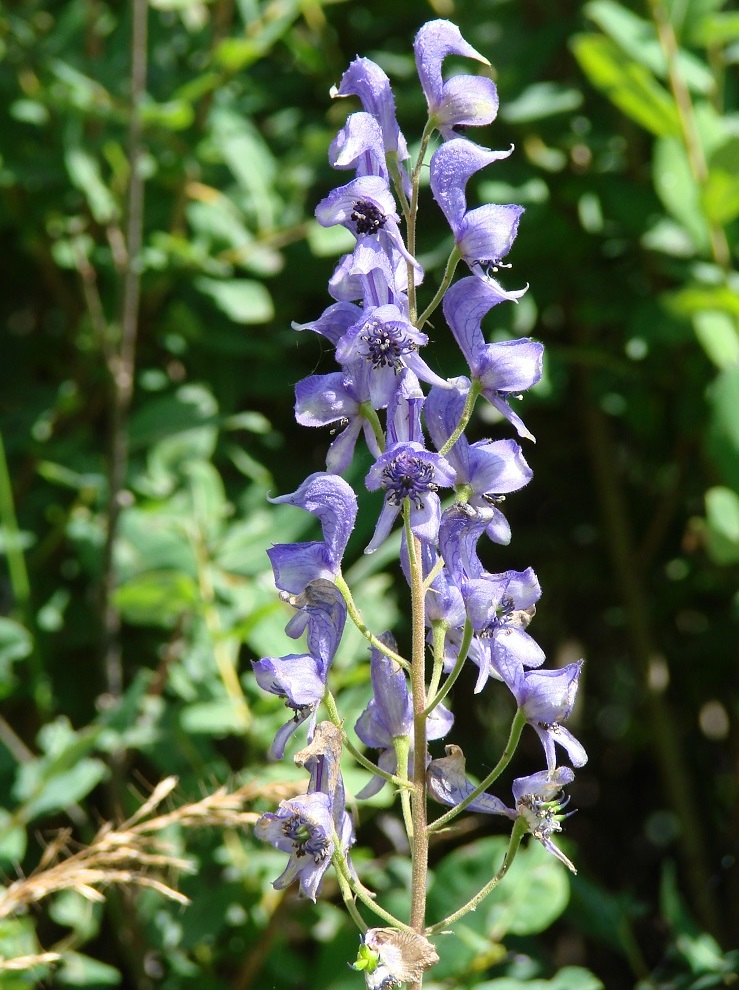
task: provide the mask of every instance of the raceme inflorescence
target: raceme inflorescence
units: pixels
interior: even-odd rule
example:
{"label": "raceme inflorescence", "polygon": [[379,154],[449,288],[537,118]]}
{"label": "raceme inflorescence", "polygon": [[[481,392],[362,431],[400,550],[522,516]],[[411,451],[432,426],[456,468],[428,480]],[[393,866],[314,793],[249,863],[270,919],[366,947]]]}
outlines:
{"label": "raceme inflorescence", "polygon": [[[496,86],[486,74],[442,76],[443,63],[450,54],[487,67],[489,63],[448,20],[434,20],[422,26],[414,42],[415,59],[429,114],[414,163],[398,125],[390,81],[380,66],[365,57],[353,60],[332,96],[358,98],[363,109],[351,114],[330,147],[330,165],[353,176],[318,203],[315,216],[322,226],[341,225],[354,235],[354,251],[341,258],[327,285],[333,301],[316,320],[293,326],[319,334],[332,345],[339,370],[309,376],[296,384],[296,418],[301,425],[333,429],[324,471],[311,475],[292,493],[272,500],[298,507],[318,518],[321,540],[273,546],[269,552],[277,588],[294,611],[285,632],[306,644],[300,651],[254,662],[258,685],[284,700],[290,715],[275,737],[270,756],[281,759],[294,732],[307,732],[307,744],[293,759],[310,774],[306,793],[285,801],[258,821],[255,834],[288,856],[284,871],[273,883],[279,890],[297,881],[300,894],[315,901],[327,869],[333,868],[346,905],[362,936],[354,968],[363,972],[368,987],[421,986],[424,972],[439,959],[432,939],[482,900],[501,881],[527,832],[574,872],[572,863],[554,841],[563,821],[564,790],[575,774],[559,757],[579,768],[587,759],[584,749],[564,724],[573,708],[582,662],[545,670],[545,654],[528,631],[541,591],[534,570],[491,573],[479,559],[480,540],[507,545],[512,531],[500,507],[505,497],[527,485],[532,474],[517,439],[470,440],[464,435],[478,400],[487,402],[524,443],[534,439],[517,410],[519,398],[542,378],[543,345],[529,338],[487,342],[481,324],[495,305],[518,300],[526,289],[506,289],[497,281],[517,232],[523,208],[513,204],[467,207],[467,184],[476,173],[511,154],[482,147],[466,136],[470,128],[491,124],[499,109]],[[342,476],[351,466],[359,442],[374,460],[365,478],[366,488],[384,495],[366,553],[374,552],[400,527],[400,565],[408,585],[411,635],[408,652],[401,652],[391,633],[366,628],[342,573],[342,559],[358,513],[357,495]],[[363,884],[349,857],[355,834],[340,766],[346,752],[370,773],[368,781],[354,798],[362,802],[389,785],[398,794],[412,858],[411,916],[396,919]],[[502,866],[469,902],[445,918],[425,918],[429,838],[466,810],[499,816],[511,823],[510,843]],[[462,749],[448,743],[445,756],[431,759],[428,742],[448,738],[454,727],[449,694],[465,663],[477,667],[475,692],[506,689],[515,702],[515,713],[500,761],[478,785],[467,777]],[[441,282],[423,310],[419,304],[424,272],[415,255],[420,179],[427,163],[431,191],[451,230],[453,246]],[[355,623],[369,642],[370,701],[354,722],[339,711],[331,689],[331,667],[348,620]],[[541,739],[545,769],[514,780],[508,801],[488,791],[510,762],[527,724]],[[423,358],[433,315],[439,329],[439,306],[469,374],[443,379]],[[429,821],[429,801],[441,806],[444,812]],[[460,264],[469,272],[454,281]]]}

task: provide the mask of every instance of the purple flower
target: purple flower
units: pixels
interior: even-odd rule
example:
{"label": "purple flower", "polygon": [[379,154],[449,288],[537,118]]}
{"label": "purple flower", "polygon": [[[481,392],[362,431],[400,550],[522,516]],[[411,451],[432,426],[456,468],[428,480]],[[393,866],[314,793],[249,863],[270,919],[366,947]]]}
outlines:
{"label": "purple flower", "polygon": [[443,300],[444,315],[470,367],[471,377],[479,382],[484,396],[515,428],[520,436],[534,439],[519,416],[511,408],[509,400],[520,397],[520,393],[536,384],[541,379],[543,345],[528,338],[486,344],[481,327],[482,320],[492,307],[506,298],[492,285],[468,276],[451,286]]}
{"label": "purple flower", "polygon": [[342,225],[359,240],[365,238],[376,238],[388,249],[398,251],[410,264],[417,265],[416,261],[407,251],[399,229],[394,200],[386,179],[376,175],[366,175],[354,179],[349,183],[330,192],[317,206],[315,212],[316,219],[324,227]]}
{"label": "purple flower", "polygon": [[388,77],[379,65],[367,58],[356,58],[344,73],[339,87],[331,90],[331,97],[343,97],[354,95],[359,97],[365,110],[373,116],[380,126],[385,150],[389,154],[396,154],[400,164],[409,157],[405,140],[398,126],[395,111],[395,103]]}
{"label": "purple flower", "polygon": [[357,502],[355,493],[345,481],[335,474],[316,473],[309,476],[294,493],[269,499],[276,504],[290,504],[304,509],[317,517],[321,523],[324,540],[318,541],[275,545],[267,551],[273,568],[275,583],[280,590],[293,594],[300,594],[309,582],[318,578],[334,579],[339,572],[342,558],[356,518]]}
{"label": "purple flower", "polygon": [[256,680],[262,689],[285,699],[285,705],[293,711],[293,717],[278,730],[270,750],[270,759],[281,759],[287,742],[299,726],[309,718],[309,738],[313,735],[318,707],[325,693],[328,671],[340,643],[347,614],[346,605],[338,589],[329,581],[317,580],[310,584],[302,595],[291,601],[300,611],[288,624],[287,631],[294,636],[300,635],[306,627],[308,652],[280,657],[265,657],[253,663]]}
{"label": "purple flower", "polygon": [[[486,529],[487,535],[496,543],[509,544],[511,536],[510,526],[497,506],[506,494],[518,490],[527,484],[533,473],[527,463],[518,444],[509,440],[494,441],[484,440],[471,444],[461,435],[446,456],[456,473],[455,488],[466,503],[490,520]],[[438,449],[445,445],[460,421],[470,384],[468,379],[461,377],[450,381],[451,388],[440,389],[434,386],[430,391],[425,406],[425,421],[432,440]]]}
{"label": "purple flower", "polygon": [[386,164],[382,133],[379,124],[369,113],[359,112],[350,115],[344,127],[339,132],[329,148],[329,162],[335,169],[356,169],[356,176],[376,175],[388,182],[389,178]]}
{"label": "purple flower", "polygon": [[313,375],[298,382],[295,388],[296,399],[295,410],[297,423],[307,426],[318,427],[336,423],[342,428],[330,445],[327,453],[326,466],[329,473],[340,474],[347,470],[352,460],[357,438],[362,431],[368,448],[375,457],[380,456],[381,451],[370,421],[363,414],[362,407],[364,402],[371,401],[370,390],[370,367],[364,362],[357,362],[354,375],[347,372],[337,372],[324,375]]}
{"label": "purple flower", "polygon": [[560,813],[566,802],[559,799],[563,788],[574,780],[574,772],[568,767],[559,767],[514,780],[512,789],[516,805],[517,814],[525,819],[530,833],[541,842],[545,849],[557,858],[573,873],[577,872],[573,864],[551,839],[551,835],[562,830],[561,821],[567,816]]}
{"label": "purple flower", "polygon": [[[466,762],[462,749],[454,744],[445,746],[446,756],[430,762],[427,769],[427,781],[429,793],[436,801],[454,807],[467,798],[476,787],[466,776]],[[468,810],[482,813],[503,815],[513,819],[517,814],[506,807],[503,802],[493,795],[482,793],[467,805]]]}
{"label": "purple flower", "polygon": [[[377,649],[371,648],[371,676],[373,696],[355,724],[356,735],[367,746],[381,751],[376,764],[385,772],[393,774],[397,771],[397,758],[393,742],[396,737],[413,737],[413,713],[406,675],[398,663]],[[454,721],[450,711],[440,704],[434,709],[427,722],[427,740],[442,738],[448,732]],[[356,796],[362,800],[379,792],[385,784],[384,778],[376,775]],[[395,650],[395,641],[387,632],[381,638],[385,644]]]}
{"label": "purple flower", "polygon": [[385,452],[378,458],[365,479],[366,486],[370,491],[382,488],[385,492],[385,501],[373,536],[364,553],[370,553],[377,549],[388,536],[406,498],[410,501],[411,530],[421,541],[434,542],[437,537],[440,515],[439,487],[450,487],[454,481],[454,471],[444,458],[425,449],[420,424],[420,412],[424,399],[416,377],[406,368],[400,376],[395,400],[388,410],[388,442]]}
{"label": "purple flower", "polygon": [[457,26],[447,20],[433,20],[422,26],[417,35],[414,44],[415,57],[421,85],[427,100],[431,122],[437,127],[445,139],[454,138],[454,126],[466,126],[485,125],[494,121],[498,108],[498,98],[495,84],[488,78],[464,74],[453,76],[445,82],[442,75],[442,64],[446,56],[451,54],[470,58],[489,66],[489,61],[464,40]]}
{"label": "purple flower", "polygon": [[456,138],[441,145],[433,154],[430,164],[430,182],[432,191],[452,230],[458,250],[474,275],[494,287],[502,300],[516,300],[525,293],[525,289],[505,292],[489,274],[502,266],[502,260],[509,252],[516,235],[522,207],[513,204],[503,205],[489,204],[467,211],[465,192],[468,179],[486,165],[509,156],[513,150],[491,151],[463,138]]}
{"label": "purple flower", "polygon": [[396,374],[404,367],[409,368],[421,380],[446,388],[446,380],[435,374],[418,353],[418,349],[428,343],[428,337],[412,325],[397,305],[382,305],[375,308],[366,305],[361,319],[346,331],[337,345],[336,358],[343,365],[359,359],[365,360],[376,372],[386,368]]}
{"label": "purple flower", "polygon": [[298,879],[301,895],[315,901],[324,874],[330,863],[333,852],[331,799],[325,793],[315,792],[280,802],[278,812],[264,814],[255,825],[255,834],[259,839],[269,842],[279,850],[290,855],[285,871],[272,883],[275,889],[282,890]]}
{"label": "purple flower", "polygon": [[556,765],[555,743],[564,748],[575,768],[587,763],[587,754],[583,746],[562,724],[569,716],[574,706],[583,660],[555,670],[523,670],[512,655],[498,656],[498,668],[530,725],[534,728],[544,747],[548,770],[553,771]]}
{"label": "purple flower", "polygon": [[[567,802],[561,800],[561,793],[564,787],[573,781],[575,773],[568,767],[561,767],[535,773],[529,776],[515,779],[512,786],[515,808],[508,808],[496,797],[485,792],[479,795],[467,805],[467,810],[490,814],[503,815],[511,819],[524,818],[528,832],[541,842],[545,849],[556,857],[574,873],[576,869],[571,862],[551,840],[551,835],[561,831],[561,822],[566,816],[560,812]],[[457,745],[446,746],[447,757],[430,762],[427,771],[428,788],[430,796],[441,803],[455,807],[473,792],[475,785],[466,777],[465,760],[462,750]]]}

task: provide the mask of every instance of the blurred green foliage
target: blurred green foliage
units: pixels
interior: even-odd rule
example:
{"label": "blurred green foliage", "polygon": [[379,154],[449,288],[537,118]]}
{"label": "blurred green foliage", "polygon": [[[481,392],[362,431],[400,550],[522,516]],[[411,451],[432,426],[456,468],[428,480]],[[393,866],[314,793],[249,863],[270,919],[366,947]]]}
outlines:
{"label": "blurred green foliage", "polygon": [[[570,883],[537,846],[520,854],[517,882],[506,883],[444,943],[428,987],[697,990],[736,983],[739,921],[739,745],[737,681],[739,528],[739,118],[737,114],[739,16],[724,0],[562,0],[408,0],[404,3],[304,0],[150,0],[147,87],[138,109],[145,194],[133,399],[129,412],[116,377],[125,332],[133,5],[107,0],[19,0],[0,9],[0,227],[3,239],[0,489],[0,861],[8,881],[37,867],[50,831],[70,825],[78,842],[90,841],[102,819],[127,817],[162,776],[179,775],[179,804],[223,783],[273,784],[300,779],[293,767],[266,765],[264,755],[285,710],[255,689],[248,660],[284,650],[285,609],[274,593],[265,547],[311,536],[310,519],[265,500],[322,467],[328,438],[294,426],[292,385],[308,373],[333,369],[318,340],[295,336],[289,324],[314,319],[327,304],[325,283],[346,241],[314,224],[312,207],[338,179],[327,166],[326,148],[349,108],[327,94],[357,51],[380,61],[395,83],[400,123],[412,143],[420,133],[424,113],[410,49],[414,32],[430,16],[449,16],[493,65],[501,100],[500,118],[478,141],[517,152],[481,175],[473,196],[526,206],[506,284],[531,286],[519,305],[497,314],[490,335],[534,335],[548,345],[546,378],[527,402],[535,481],[506,505],[515,535],[510,548],[490,550],[490,569],[535,567],[545,590],[534,633],[556,663],[588,658],[577,729],[591,756],[574,789],[568,837],[581,874]],[[172,831],[172,848],[198,864],[179,886],[193,901],[185,911],[152,891],[111,891],[102,906],[69,891],[0,923],[0,960],[61,950],[63,962],[2,971],[2,987],[352,988],[361,980],[346,967],[357,946],[331,882],[316,907],[271,890],[284,858],[243,831]],[[502,856],[500,839],[472,817],[469,833],[434,847],[430,908],[439,915],[487,879]],[[374,523],[373,498],[364,496],[348,574],[368,625],[404,631],[404,605],[388,554],[361,557]],[[402,902],[409,877],[382,800],[361,810],[359,869],[391,901]],[[456,689],[457,735],[472,768],[494,763],[511,712],[494,690],[474,699],[464,677]],[[359,712],[368,695],[366,649],[357,634],[347,637],[335,666],[344,710]],[[422,209],[421,259],[432,287],[448,253],[449,236],[427,190]],[[438,319],[429,359],[446,376],[464,371]],[[110,483],[115,459],[126,468],[122,486]],[[122,460],[111,442],[118,430],[128,441]],[[347,479],[361,488],[364,462]],[[534,745],[523,756],[538,768]]]}

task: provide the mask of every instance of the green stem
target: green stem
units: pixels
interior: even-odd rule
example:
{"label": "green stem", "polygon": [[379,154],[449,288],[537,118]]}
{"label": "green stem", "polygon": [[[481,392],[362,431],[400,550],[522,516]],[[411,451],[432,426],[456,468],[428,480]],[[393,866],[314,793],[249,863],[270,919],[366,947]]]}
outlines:
{"label": "green stem", "polygon": [[[410,749],[410,736],[400,736],[392,738],[396,755],[398,775],[408,783],[407,775],[408,761]],[[408,788],[404,787],[400,793],[403,817],[409,844],[413,842],[414,827],[411,806],[411,794]]]}
{"label": "green stem", "polygon": [[426,935],[432,935],[440,932],[469,912],[474,911],[481,902],[502,880],[508,871],[519,849],[521,841],[527,830],[527,823],[523,817],[519,817],[515,821],[508,846],[502,866],[493,878],[474,895],[466,904],[442,921],[426,929]]}
{"label": "green stem", "polygon": [[335,585],[341,593],[347,606],[347,610],[350,617],[363,636],[378,650],[401,665],[406,670],[410,670],[410,664],[406,659],[389,647],[373,634],[364,623],[357,607],[354,602],[352,594],[343,576],[340,574],[335,577]]}
{"label": "green stem", "polygon": [[459,423],[439,452],[443,456],[449,452],[463,433],[467,426],[471,417],[476,401],[482,390],[482,383],[477,379],[473,379],[465,403]]}
{"label": "green stem", "polygon": [[422,329],[440,303],[451,283],[457,266],[462,257],[459,248],[455,245],[448,259],[443,278],[441,283],[435,295],[430,303],[417,320],[416,325],[418,329]]}
{"label": "green stem", "polygon": [[438,831],[444,827],[464,810],[497,779],[509,763],[518,744],[523,727],[526,723],[526,717],[522,709],[518,709],[514,717],[506,746],[497,765],[470,794],[446,813],[435,820],[428,827],[429,832]]}
{"label": "green stem", "polygon": [[344,724],[339,714],[335,700],[331,692],[327,690],[324,696],[323,701],[330,719],[342,732],[342,743],[355,760],[363,767],[375,775],[379,776],[403,790],[408,790],[412,788],[412,784],[407,780],[383,770],[364,755],[350,740],[344,728]]}
{"label": "green stem", "polygon": [[395,917],[375,902],[373,893],[363,886],[359,880],[354,877],[349,869],[346,858],[341,850],[341,843],[336,831],[332,829],[332,838],[334,845],[334,852],[332,856],[332,863],[336,871],[343,879],[357,898],[374,913],[393,927],[406,931],[411,931],[410,927]]}
{"label": "green stem", "polygon": [[473,632],[470,622],[466,619],[463,636],[455,664],[453,668],[440,691],[435,694],[430,691],[429,695],[432,699],[428,705],[425,712],[428,717],[437,705],[441,703],[448,694],[456,681],[462,670],[466,659]]}
{"label": "green stem", "polygon": [[376,411],[371,405],[369,401],[360,404],[360,413],[370,424],[380,452],[384,452],[385,448],[385,434]]}
{"label": "green stem", "polygon": [[361,932],[366,932],[369,927],[361,916],[355,903],[351,887],[343,873],[337,865],[338,857],[336,853],[333,854],[332,860],[343,900],[348,912]]}
{"label": "green stem", "polygon": [[404,519],[410,566],[412,643],[411,681],[414,725],[414,749],[412,809],[413,836],[412,847],[412,869],[410,925],[417,933],[423,933],[425,926],[428,862],[427,800],[426,783],[427,743],[425,706],[426,702],[425,667],[425,593],[422,570],[420,541],[412,532],[410,521],[410,502],[405,498],[403,507]]}
{"label": "green stem", "polygon": [[[433,668],[432,675],[427,694],[428,698],[434,699],[438,691],[440,681],[443,671],[445,639],[449,624],[442,620],[433,620],[431,624],[433,641]],[[430,703],[427,707],[426,712],[427,717],[434,706]]]}
{"label": "green stem", "polygon": [[[423,164],[430,137],[434,129],[434,125],[427,121],[421,139],[419,153],[411,177],[411,201],[407,216],[407,241],[408,251],[411,256],[415,258],[416,246],[416,220],[418,208],[418,200],[420,181],[420,174]],[[417,311],[416,296],[413,265],[409,260],[407,264],[408,270],[408,297],[411,322],[415,323]]]}

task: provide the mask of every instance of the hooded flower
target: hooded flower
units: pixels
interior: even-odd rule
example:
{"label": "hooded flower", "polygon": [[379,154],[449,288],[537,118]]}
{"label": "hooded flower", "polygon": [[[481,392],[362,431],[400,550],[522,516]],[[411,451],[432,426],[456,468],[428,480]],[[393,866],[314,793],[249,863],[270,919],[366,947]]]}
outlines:
{"label": "hooded flower", "polygon": [[301,895],[315,901],[324,875],[333,855],[331,799],[325,793],[315,792],[280,802],[277,812],[263,814],[254,827],[256,837],[271,844],[281,851],[289,854],[288,863],[284,871],[273,883],[273,887],[278,890],[286,889],[294,880],[299,880]]}
{"label": "hooded flower", "polygon": [[376,175],[389,182],[389,177],[386,164],[382,133],[378,123],[369,113],[359,112],[350,115],[344,127],[339,132],[329,148],[329,162],[335,169],[354,169],[357,176]]}
{"label": "hooded flower", "polygon": [[528,338],[486,344],[481,327],[482,320],[492,307],[507,297],[492,285],[470,276],[453,284],[443,299],[443,313],[469,365],[472,378],[479,382],[484,396],[515,428],[519,435],[534,439],[519,416],[511,408],[510,401],[538,382],[542,374],[543,345]]}
{"label": "hooded flower", "polygon": [[357,506],[356,495],[350,486],[337,475],[319,472],[309,476],[295,492],[270,499],[274,504],[290,504],[308,511],[320,520],[324,540],[291,544],[277,544],[267,551],[273,569],[276,587],[289,594],[300,594],[309,582],[319,578],[333,580],[339,572],[342,558],[356,518]]}
{"label": "hooded flower", "polygon": [[[406,675],[398,663],[378,649],[371,648],[371,676],[373,696],[355,725],[356,734],[366,746],[380,750],[377,765],[387,773],[394,774],[397,769],[397,758],[393,740],[400,737],[413,737],[413,713]],[[442,738],[450,729],[453,723],[453,717],[450,711],[440,704],[434,709],[427,722],[427,740]],[[356,796],[361,799],[368,798],[379,792],[384,785],[385,779],[376,775]],[[395,640],[387,633],[380,638],[386,645],[395,650]]]}
{"label": "hooded flower", "polygon": [[[446,756],[430,762],[427,769],[427,781],[429,793],[437,802],[455,807],[468,797],[476,787],[466,776],[466,763],[462,748],[453,744],[445,746]],[[467,805],[468,810],[491,814],[497,814],[515,818],[516,814],[506,807],[497,797],[483,792]]]}
{"label": "hooded flower", "polygon": [[514,780],[512,789],[516,805],[517,816],[525,818],[530,834],[541,842],[545,849],[557,858],[573,873],[577,872],[571,861],[551,840],[551,835],[562,830],[561,821],[569,815],[560,813],[568,800],[561,801],[561,794],[564,787],[574,780],[574,772],[568,767],[559,767]]}
{"label": "hooded flower", "polygon": [[[506,494],[519,490],[527,484],[533,473],[527,463],[518,444],[509,440],[492,441],[484,440],[470,444],[462,434],[446,455],[456,474],[455,487],[467,504],[489,519],[486,529],[487,535],[496,543],[506,544],[510,542],[511,533],[509,524],[497,506]],[[433,387],[428,395],[425,407],[425,420],[432,442],[439,450],[445,445],[460,421],[470,386],[468,378],[460,377],[450,381],[445,389]]]}
{"label": "hooded flower", "polygon": [[400,376],[395,400],[388,410],[388,440],[385,452],[378,458],[365,479],[366,486],[370,491],[382,488],[385,492],[385,501],[373,536],[364,553],[370,553],[377,549],[388,536],[406,498],[410,501],[411,530],[421,541],[434,542],[437,536],[440,516],[440,501],[437,492],[440,487],[450,487],[454,481],[454,471],[444,458],[425,449],[420,423],[420,413],[424,398],[414,374],[405,368]]}
{"label": "hooded flower", "polygon": [[313,734],[318,706],[324,696],[328,671],[341,639],[346,619],[346,605],[337,588],[330,581],[318,580],[309,585],[303,594],[292,602],[300,609],[297,616],[288,624],[288,632],[299,636],[307,625],[307,653],[277,657],[265,657],[253,663],[254,672],[258,683],[263,690],[285,699],[285,705],[293,711],[293,717],[277,732],[270,751],[271,759],[281,759],[287,742],[299,726],[309,718],[309,738]]}
{"label": "hooded flower", "polygon": [[497,666],[529,723],[535,730],[543,745],[549,771],[555,770],[556,762],[555,744],[562,745],[574,766],[579,767],[587,763],[587,754],[583,746],[562,723],[568,718],[573,709],[583,662],[579,661],[556,670],[524,670],[512,655],[498,656]]}
{"label": "hooded flower", "polygon": [[486,66],[490,65],[489,61],[463,39],[458,27],[447,20],[433,20],[423,25],[417,34],[414,44],[414,51],[420,82],[428,103],[430,119],[446,140],[455,137],[454,127],[487,125],[496,118],[498,107],[497,89],[491,79],[467,74],[456,75],[445,81],[442,75],[442,64],[447,55],[457,55],[476,60]]}
{"label": "hooded flower", "polygon": [[452,230],[458,250],[474,275],[496,289],[501,300],[518,300],[526,290],[506,291],[490,276],[503,266],[502,260],[509,252],[516,235],[523,207],[512,204],[505,205],[487,204],[468,211],[466,204],[466,187],[468,179],[486,165],[509,156],[513,149],[505,151],[493,151],[481,147],[466,139],[456,138],[441,145],[433,154],[430,164],[430,182],[433,195],[443,212]]}
{"label": "hooded flower", "polygon": [[395,111],[395,103],[389,79],[379,65],[367,58],[356,58],[344,73],[338,88],[333,87],[330,94],[333,98],[354,95],[359,97],[365,110],[379,123],[382,134],[385,153],[397,155],[400,164],[409,157],[405,140],[398,126]]}

